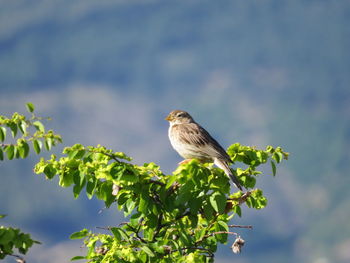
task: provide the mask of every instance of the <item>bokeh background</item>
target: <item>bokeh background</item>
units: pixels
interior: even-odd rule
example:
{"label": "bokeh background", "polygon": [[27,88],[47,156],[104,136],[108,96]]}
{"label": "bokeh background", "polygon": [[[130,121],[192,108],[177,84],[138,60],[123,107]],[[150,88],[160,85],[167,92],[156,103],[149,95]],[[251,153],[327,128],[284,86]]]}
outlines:
{"label": "bokeh background", "polygon": [[[7,115],[16,111],[25,113],[25,103],[31,101],[36,105],[37,113],[54,119],[46,125],[63,136],[64,146],[79,143],[90,145],[102,144],[117,151],[124,151],[139,164],[154,161],[167,173],[171,173],[181,159],[171,147],[167,137],[168,123],[163,119],[171,109],[187,109],[225,148],[235,142],[263,147],[269,144],[282,147],[291,154],[289,161],[280,166],[276,177],[269,176],[270,168],[266,168],[267,175],[260,178],[257,186],[262,187],[269,200],[267,208],[260,211],[243,210],[243,219],[235,219],[237,223],[253,225],[254,230],[237,230],[247,242],[241,255],[233,255],[229,244],[220,246],[215,262],[274,262],[341,263],[350,262],[350,176],[349,148],[350,144],[350,1],[300,0],[169,1],[159,0],[140,0],[118,1],[107,0],[61,1],[42,0],[38,1],[12,0],[0,2],[0,114]],[[74,200],[71,189],[62,189],[55,183],[33,174],[32,169],[39,157],[33,156],[26,160],[7,161],[0,163],[0,212],[9,215],[0,222],[22,228],[44,244],[32,247],[26,258],[29,263],[39,262],[56,263],[68,262],[71,256],[84,254],[80,242],[69,241],[68,236],[77,230],[118,224],[122,219],[116,207],[98,212],[104,207],[101,202],[84,197]],[[12,257],[4,262],[15,262]]]}

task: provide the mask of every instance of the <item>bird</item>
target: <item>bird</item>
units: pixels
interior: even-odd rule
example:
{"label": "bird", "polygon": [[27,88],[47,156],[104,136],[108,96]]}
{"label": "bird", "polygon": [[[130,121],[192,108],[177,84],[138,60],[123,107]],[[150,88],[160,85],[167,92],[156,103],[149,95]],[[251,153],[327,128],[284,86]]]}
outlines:
{"label": "bird", "polygon": [[188,112],[181,110],[172,110],[165,119],[165,120],[169,121],[169,127],[168,134],[171,145],[185,160],[179,164],[186,162],[190,159],[196,159],[202,162],[213,162],[218,167],[224,170],[225,174],[231,179],[233,183],[238,189],[242,190],[242,187],[237,177],[232,172],[229,165],[232,163],[230,157],[222,147],[204,128],[197,123],[195,121]]}

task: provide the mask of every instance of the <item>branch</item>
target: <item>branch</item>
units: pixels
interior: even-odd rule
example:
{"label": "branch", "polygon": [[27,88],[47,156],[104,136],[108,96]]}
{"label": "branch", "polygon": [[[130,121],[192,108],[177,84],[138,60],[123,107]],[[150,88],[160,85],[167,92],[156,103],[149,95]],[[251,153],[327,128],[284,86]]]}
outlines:
{"label": "branch", "polygon": [[154,235],[152,241],[153,242],[154,242],[159,233],[162,228],[162,224],[161,223],[163,219],[163,213],[160,213],[160,214],[157,221],[157,228],[154,233]]}
{"label": "branch", "polygon": [[213,236],[217,234],[229,234],[238,236],[238,234],[234,232],[226,231],[216,231],[218,232],[214,232],[204,236],[201,241],[206,238],[211,237],[209,236]]}
{"label": "branch", "polygon": [[172,250],[168,253],[172,253],[182,250],[192,250],[190,249],[196,250],[200,250],[204,251],[210,255],[208,256],[212,258],[214,257],[214,253],[211,250],[200,247],[185,247],[183,248],[178,249],[174,250]]}
{"label": "branch", "polygon": [[161,186],[164,186],[165,184],[159,181],[150,179],[148,183],[147,181],[147,184],[151,184],[152,183],[157,184]]}
{"label": "branch", "polygon": [[237,228],[244,228],[251,229],[254,227],[250,225],[228,225],[228,227]]}
{"label": "branch", "polygon": [[168,190],[167,193],[168,196],[175,192],[176,189],[179,188],[180,184],[178,182],[174,182]]}
{"label": "branch", "polygon": [[[136,229],[133,227],[128,224],[130,223],[124,222],[119,224],[120,225],[127,225],[135,234],[137,238],[138,239],[142,242],[144,243],[148,243],[139,235],[140,226],[138,229]],[[111,228],[113,227],[98,227],[98,226],[95,228],[106,230],[111,231]]]}
{"label": "branch", "polygon": [[239,205],[243,204],[252,193],[252,191],[248,191],[241,196],[242,197],[236,198],[227,198],[229,199],[227,200],[238,201],[238,205]]}

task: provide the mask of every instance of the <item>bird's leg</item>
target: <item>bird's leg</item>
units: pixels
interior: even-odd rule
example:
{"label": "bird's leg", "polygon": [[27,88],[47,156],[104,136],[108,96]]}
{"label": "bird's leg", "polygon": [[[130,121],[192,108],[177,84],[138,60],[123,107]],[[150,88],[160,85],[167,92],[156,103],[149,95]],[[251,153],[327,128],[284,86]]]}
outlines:
{"label": "bird's leg", "polygon": [[179,161],[179,165],[185,164],[191,161],[193,159],[186,159],[180,162]]}

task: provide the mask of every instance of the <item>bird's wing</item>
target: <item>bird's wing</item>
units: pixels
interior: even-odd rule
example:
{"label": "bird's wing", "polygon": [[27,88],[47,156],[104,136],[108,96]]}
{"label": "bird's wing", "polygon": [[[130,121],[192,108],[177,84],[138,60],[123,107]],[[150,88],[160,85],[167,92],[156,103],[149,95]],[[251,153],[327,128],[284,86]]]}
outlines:
{"label": "bird's wing", "polygon": [[196,145],[200,148],[202,152],[213,158],[219,158],[227,162],[232,162],[229,156],[226,152],[214,138],[202,127],[196,123],[188,123],[184,124],[181,124],[177,127],[173,127],[178,129],[178,139],[183,143],[194,145]]}

